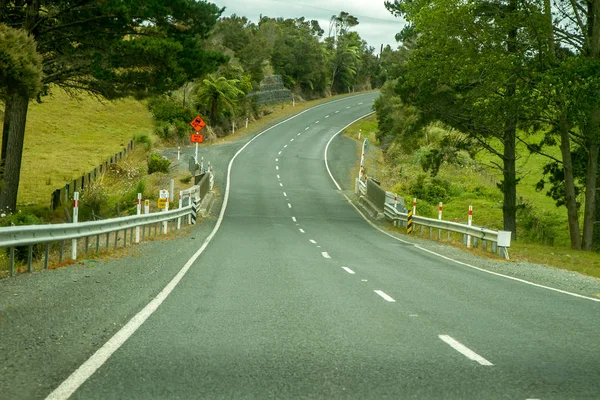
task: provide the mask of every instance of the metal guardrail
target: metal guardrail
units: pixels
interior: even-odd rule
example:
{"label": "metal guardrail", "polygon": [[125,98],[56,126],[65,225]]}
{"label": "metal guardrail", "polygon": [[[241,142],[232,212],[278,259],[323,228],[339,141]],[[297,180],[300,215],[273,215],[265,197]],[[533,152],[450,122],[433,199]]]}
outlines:
{"label": "metal guardrail", "polygon": [[[27,258],[27,271],[32,272],[33,246],[46,243],[44,269],[48,268],[50,243],[60,242],[60,250],[59,263],[62,262],[65,242],[71,241],[71,252],[73,261],[77,258],[78,240],[85,239],[85,253],[89,251],[90,238],[96,238],[93,243],[98,254],[101,242],[105,236],[103,247],[109,248],[110,236],[113,232],[113,245],[115,250],[120,239],[119,232],[123,232],[122,241],[123,246],[127,247],[129,231],[129,243],[133,244],[135,235],[135,242],[139,244],[141,232],[143,241],[148,227],[149,236],[154,225],[154,235],[161,231],[166,234],[169,229],[169,221],[177,222],[170,225],[172,229],[181,229],[181,223],[195,223],[197,214],[201,188],[197,185],[180,192],[180,201],[179,208],[166,211],[101,220],[82,222],[41,225],[16,226],[0,228],[0,248],[9,248],[10,265],[9,270],[10,277],[14,275],[15,263],[15,248],[26,247],[28,251]],[[212,169],[205,180],[207,188],[211,188],[214,181]]]}
{"label": "metal guardrail", "polygon": [[[508,259],[508,246],[498,246],[499,236],[505,232],[488,229],[488,228],[435,219],[418,216],[413,216],[413,224],[428,227],[430,228],[430,236],[433,229],[438,229],[438,239],[442,229],[449,233],[453,232],[481,240],[486,247],[488,241],[492,243],[492,251],[497,252],[502,252],[504,256]],[[392,204],[386,204],[384,208],[384,214],[387,220],[397,223],[399,221],[405,223],[409,214],[396,210]]]}
{"label": "metal guardrail", "polygon": [[87,222],[21,226],[8,227],[0,229],[0,247],[12,247],[32,245],[42,243],[84,238],[85,237],[101,235],[118,231],[126,230],[140,226],[169,221],[192,214],[192,205],[184,208],[142,215],[137,215],[118,218]]}
{"label": "metal guardrail", "polygon": [[358,193],[360,193],[360,195],[366,196],[367,192],[367,184],[360,180],[357,180],[358,184],[357,186],[358,190]]}
{"label": "metal guardrail", "polygon": [[[435,229],[439,229],[462,234],[493,242],[498,242],[498,231],[488,229],[483,227],[471,226],[454,222],[435,219],[418,216],[413,216],[413,224],[420,225]],[[389,221],[406,221],[408,214],[397,211],[391,204],[386,204],[385,207],[384,214]]]}

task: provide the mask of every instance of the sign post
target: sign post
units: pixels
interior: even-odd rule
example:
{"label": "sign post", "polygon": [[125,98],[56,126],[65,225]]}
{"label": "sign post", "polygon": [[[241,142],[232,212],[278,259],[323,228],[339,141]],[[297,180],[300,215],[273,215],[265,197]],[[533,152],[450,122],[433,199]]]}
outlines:
{"label": "sign post", "polygon": [[[164,189],[159,191],[158,206],[158,208],[163,210],[163,212],[168,211],[169,207],[169,191]],[[163,223],[163,231],[165,235],[167,232],[168,222],[166,221],[164,222]]]}
{"label": "sign post", "polygon": [[199,116],[198,115],[195,119],[190,122],[190,125],[194,128],[197,133],[196,134],[192,134],[190,138],[191,142],[195,143],[195,163],[198,164],[198,143],[202,143],[203,141],[203,136],[202,134],[198,134],[199,131],[203,129],[206,125],[205,121]]}
{"label": "sign post", "polygon": [[[469,206],[468,217],[468,225],[471,226],[472,226],[472,221],[473,209],[471,205]],[[467,248],[471,248],[471,235],[467,235]]]}

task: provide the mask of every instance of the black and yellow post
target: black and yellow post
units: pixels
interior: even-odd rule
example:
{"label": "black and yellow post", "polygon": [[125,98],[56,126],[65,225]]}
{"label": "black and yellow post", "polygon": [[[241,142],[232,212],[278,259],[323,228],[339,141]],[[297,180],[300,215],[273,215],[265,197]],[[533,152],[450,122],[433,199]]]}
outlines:
{"label": "black and yellow post", "polygon": [[407,219],[407,234],[408,234],[412,233],[413,229],[413,214],[412,210],[408,210]]}

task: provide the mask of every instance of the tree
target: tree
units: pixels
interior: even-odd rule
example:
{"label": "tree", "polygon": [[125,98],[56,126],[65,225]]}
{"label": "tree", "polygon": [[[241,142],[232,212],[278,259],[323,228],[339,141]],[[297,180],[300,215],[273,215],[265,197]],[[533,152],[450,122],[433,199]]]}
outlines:
{"label": "tree", "polygon": [[[85,91],[109,99],[135,94],[140,95],[163,92],[181,86],[184,82],[216,69],[225,59],[221,54],[204,51],[202,44],[222,11],[214,5],[205,1],[183,0],[131,0],[125,3],[96,0],[82,0],[75,2],[63,0],[0,0],[0,23],[25,31],[37,44],[37,51],[43,59],[42,95],[56,85],[70,91]],[[28,105],[33,94],[20,92],[7,99],[3,134],[8,142],[1,163],[7,167],[2,176],[4,187],[0,193],[0,207],[14,210],[16,206],[21,159]]]}
{"label": "tree", "polygon": [[238,95],[245,93],[237,87],[239,81],[234,79],[230,80],[222,76],[218,78],[210,74],[208,78],[203,80],[201,85],[198,90],[197,95],[199,102],[205,102],[209,104],[210,114],[210,122],[214,127],[218,122],[218,115],[219,107],[223,105],[232,110],[237,102]]}
{"label": "tree", "polygon": [[410,126],[414,129],[420,129],[434,121],[440,121],[476,139],[480,146],[498,157],[501,161],[495,165],[502,170],[503,176],[501,187],[504,197],[503,207],[504,229],[511,231],[516,239],[516,188],[519,180],[516,173],[516,153],[517,127],[523,112],[523,88],[528,80],[535,58],[537,42],[534,33],[539,28],[542,13],[539,8],[514,0],[471,0],[458,3],[454,1],[444,0],[436,2],[396,0],[385,4],[394,14],[403,16],[410,22],[400,35],[401,39],[415,39],[417,45],[401,72],[397,91],[405,105],[418,107],[420,122]]}
{"label": "tree", "polygon": [[[26,32],[12,28],[0,23],[0,83],[0,101],[10,106],[23,95],[30,97],[38,93],[41,87],[42,71],[42,60],[36,51],[36,45],[32,38],[28,36]],[[11,126],[8,122],[18,116],[13,115],[12,107],[5,107],[4,118],[4,132],[2,139],[1,160],[5,160],[8,149],[16,153],[22,152],[22,143],[13,140],[9,141],[10,134],[8,133]],[[7,169],[11,177],[16,173],[10,170],[20,170],[20,159],[17,164],[9,164]],[[0,181],[0,188],[5,187],[5,183]],[[5,169],[3,163],[0,169],[2,173]]]}

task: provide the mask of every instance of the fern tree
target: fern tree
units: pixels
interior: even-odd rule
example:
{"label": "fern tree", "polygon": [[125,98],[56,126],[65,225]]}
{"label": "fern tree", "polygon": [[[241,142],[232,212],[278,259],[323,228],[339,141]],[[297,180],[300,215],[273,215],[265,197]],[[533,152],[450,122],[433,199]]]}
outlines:
{"label": "fern tree", "polygon": [[198,89],[197,96],[198,102],[207,104],[210,114],[209,118],[211,125],[215,126],[218,122],[219,112],[223,106],[230,110],[234,109],[237,103],[238,96],[244,94],[242,90],[238,88],[239,80],[235,79],[228,79],[222,76],[217,78],[215,75],[209,75],[208,78],[204,79]]}

